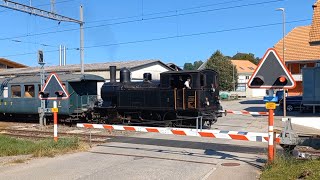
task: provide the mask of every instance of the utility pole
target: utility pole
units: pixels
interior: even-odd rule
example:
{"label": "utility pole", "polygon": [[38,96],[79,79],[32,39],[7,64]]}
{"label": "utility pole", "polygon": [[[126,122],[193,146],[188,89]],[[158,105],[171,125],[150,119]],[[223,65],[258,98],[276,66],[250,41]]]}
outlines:
{"label": "utility pole", "polygon": [[[51,12],[30,6],[8,0],[0,0],[0,7],[2,7],[10,9],[15,10],[33,15],[38,16],[57,21],[61,22],[62,21],[67,22],[71,22],[76,23],[80,25],[80,56],[81,70],[81,74],[85,73],[84,72],[84,64],[83,66],[84,60],[84,40],[83,42],[84,35],[83,24],[84,26],[83,17],[83,8],[81,4],[80,9],[80,20],[78,20],[64,16],[54,13],[55,9],[54,8],[55,0],[51,0]],[[30,3],[31,5],[31,0]]]}
{"label": "utility pole", "polygon": [[[282,19],[283,29],[282,27],[283,35],[283,62],[285,66],[285,8],[279,8],[276,10],[281,11],[282,11]],[[286,106],[287,108],[286,103],[286,89],[283,89],[283,116],[286,117]]]}
{"label": "utility pole", "polygon": [[55,0],[50,0],[51,2],[51,13],[55,13]]}

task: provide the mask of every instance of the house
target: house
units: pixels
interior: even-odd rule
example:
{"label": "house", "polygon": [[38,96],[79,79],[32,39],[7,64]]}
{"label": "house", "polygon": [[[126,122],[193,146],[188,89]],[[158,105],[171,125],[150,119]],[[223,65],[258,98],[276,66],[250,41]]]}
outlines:
{"label": "house", "polygon": [[231,60],[232,64],[236,67],[238,75],[237,83],[238,85],[235,93],[239,94],[238,95],[238,96],[247,97],[261,97],[265,96],[266,90],[264,89],[252,89],[248,88],[247,83],[257,66],[248,60]]}
{"label": "house", "polygon": [[295,28],[284,37],[284,41],[282,39],[274,45],[274,47],[278,53],[281,59],[283,56],[283,43],[285,43],[284,57],[285,63],[292,75],[297,84],[295,88],[288,91],[290,95],[300,95],[303,93],[302,78],[302,68],[307,67],[313,67],[320,66],[320,0],[316,0],[318,1],[313,5],[313,19],[311,25],[304,26],[300,26]]}
{"label": "house", "polygon": [[28,66],[12,61],[9,60],[4,58],[0,58],[0,71],[1,71],[5,69],[18,68],[23,68],[28,67]]}

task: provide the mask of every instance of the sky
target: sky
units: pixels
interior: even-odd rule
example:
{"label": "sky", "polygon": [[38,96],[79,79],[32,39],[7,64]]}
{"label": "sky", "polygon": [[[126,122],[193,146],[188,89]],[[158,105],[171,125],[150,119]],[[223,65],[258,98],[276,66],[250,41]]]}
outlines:
{"label": "sky", "polygon": [[[273,47],[283,36],[282,11],[276,11],[277,8],[285,8],[286,26],[286,33],[290,32],[294,27],[310,25],[312,21],[312,6],[317,0],[160,0],[55,0],[55,13],[79,20],[79,7],[83,4],[84,14],[84,60],[85,64],[122,61],[156,59],[166,63],[174,63],[179,66],[199,60],[205,61],[218,49],[225,55],[232,56],[238,52],[245,53],[252,53],[261,58],[269,47]],[[67,47],[67,64],[80,64],[80,37],[79,24],[67,22],[60,22],[0,7],[0,20],[2,24],[0,31],[0,57],[30,66],[37,66],[37,50],[43,50],[45,63],[49,66],[59,65],[59,44]],[[36,7],[50,12],[50,0],[12,0],[12,1]]]}

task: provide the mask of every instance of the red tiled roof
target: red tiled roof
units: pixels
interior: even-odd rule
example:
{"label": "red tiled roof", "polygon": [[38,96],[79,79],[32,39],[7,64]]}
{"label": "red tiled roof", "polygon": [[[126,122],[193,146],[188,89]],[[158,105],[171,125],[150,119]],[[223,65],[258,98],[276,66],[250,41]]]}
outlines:
{"label": "red tiled roof", "polygon": [[236,66],[237,72],[240,74],[244,73],[245,74],[249,73],[253,73],[256,68],[256,65],[251,62],[248,60],[231,60],[232,64]]}
{"label": "red tiled roof", "polygon": [[310,43],[315,44],[319,44],[320,40],[320,31],[319,33],[320,27],[320,6],[319,6],[320,4],[318,0],[312,7],[313,7],[313,17],[310,33]]}
{"label": "red tiled roof", "polygon": [[[315,60],[320,60],[320,46],[311,46],[309,43],[309,34],[311,27],[312,26],[301,26],[295,28],[285,36],[285,61],[294,61]],[[274,47],[279,54],[281,59],[282,59],[283,55],[283,39],[281,39]]]}

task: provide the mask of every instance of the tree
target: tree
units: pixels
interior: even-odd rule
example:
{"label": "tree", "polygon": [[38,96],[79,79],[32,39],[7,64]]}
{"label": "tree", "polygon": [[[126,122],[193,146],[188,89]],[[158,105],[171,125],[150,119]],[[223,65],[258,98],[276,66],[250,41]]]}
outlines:
{"label": "tree", "polygon": [[255,57],[255,55],[251,53],[238,53],[232,57],[232,59],[239,60],[248,60],[253,63],[255,64],[259,64],[258,63],[260,59],[261,58]]}
{"label": "tree", "polygon": [[193,63],[185,63],[183,69],[184,70],[193,70],[194,68],[192,64]]}
{"label": "tree", "polygon": [[[212,54],[212,55],[208,60],[206,64],[206,68],[215,70],[215,71],[219,73],[219,80],[220,90],[231,91],[233,91],[234,87],[235,87],[236,90],[238,76],[236,68],[233,65],[230,59],[229,59],[225,56],[218,50],[217,51]],[[233,81],[234,79],[234,83]]]}
{"label": "tree", "polygon": [[203,61],[199,60],[200,61],[196,61],[192,64],[193,63],[186,63],[184,64],[184,68],[182,69],[187,70],[197,70],[203,63]]}

